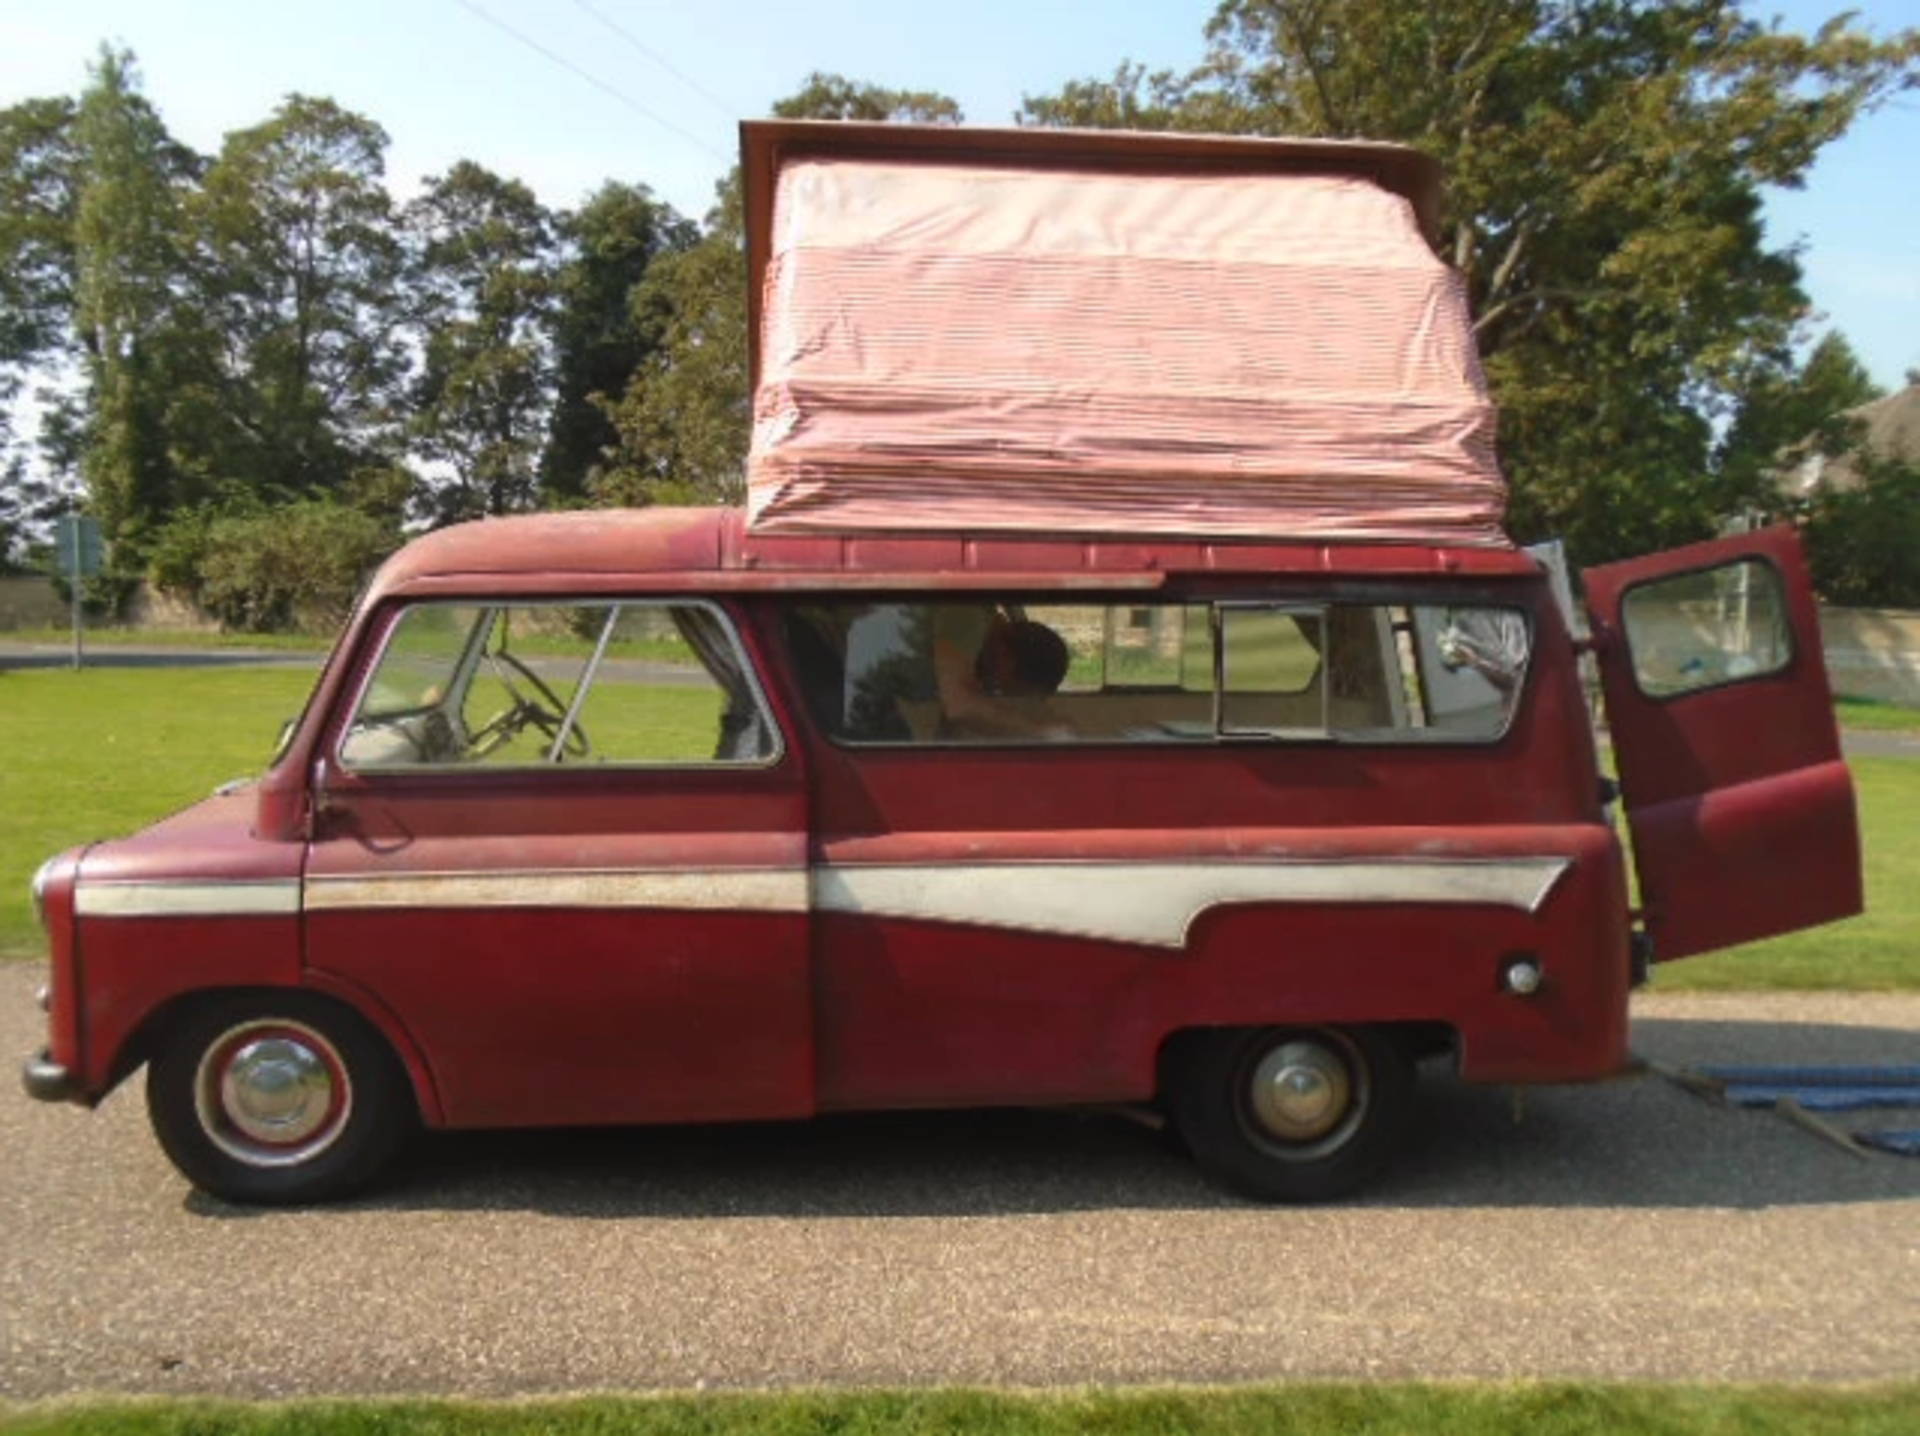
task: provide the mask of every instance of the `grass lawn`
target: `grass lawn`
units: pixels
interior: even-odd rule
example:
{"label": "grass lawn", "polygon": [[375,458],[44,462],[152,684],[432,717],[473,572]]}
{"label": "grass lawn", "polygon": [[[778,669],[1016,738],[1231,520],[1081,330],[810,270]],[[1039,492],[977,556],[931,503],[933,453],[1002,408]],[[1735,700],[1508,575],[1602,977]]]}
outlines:
{"label": "grass lawn", "polygon": [[1656,966],[1652,985],[1659,991],[1844,988],[1858,990],[1920,990],[1920,824],[1920,761],[1902,758],[1861,758],[1851,761],[1862,828],[1867,912],[1856,918],[1714,954]]}
{"label": "grass lawn", "polygon": [[[283,721],[299,711],[313,680],[311,671],[250,667],[0,670],[0,837],[0,955],[39,956],[44,950],[26,890],[31,874],[46,856],[78,842],[124,834],[206,795],[220,782],[261,769]],[[1920,761],[1864,758],[1853,764],[1865,833],[1868,914],[1848,922],[1660,968],[1655,981],[1660,990],[1839,988],[1920,991],[1920,775]],[[1847,706],[1842,720],[1851,723],[1854,711],[1877,711],[1884,722],[1910,710]]]}
{"label": "grass lawn", "polygon": [[314,681],[314,671],[240,667],[157,669],[115,668],[0,670],[0,890],[0,955],[44,954],[42,935],[32,916],[26,885],[43,859],[76,843],[123,835],[208,795],[219,783],[263,769],[284,721],[300,711]]}
{"label": "grass lawn", "polygon": [[1870,699],[1841,697],[1835,704],[1841,727],[1858,730],[1905,732],[1920,732],[1920,709],[1901,706]]}
{"label": "grass lawn", "polygon": [[[333,634],[230,633],[180,630],[136,629],[88,626],[83,632],[83,650],[145,649],[266,651],[315,654],[316,662],[328,652],[334,640]],[[11,643],[72,649],[72,629],[58,626],[9,630],[0,637]]]}
{"label": "grass lawn", "polygon": [[1314,1436],[1341,1431],[1383,1436],[1483,1436],[1523,1430],[1532,1436],[1907,1436],[1920,1420],[1920,1385],[1852,1389],[1653,1386],[1555,1383],[1538,1385],[1306,1384],[1281,1388],[1184,1389],[1010,1394],[954,1391],[578,1398],[490,1403],[435,1401],[257,1404],[172,1401],[84,1401],[0,1408],[0,1434],[26,1436],[610,1436],[947,1436],[960,1432],[991,1432],[1001,1436]]}

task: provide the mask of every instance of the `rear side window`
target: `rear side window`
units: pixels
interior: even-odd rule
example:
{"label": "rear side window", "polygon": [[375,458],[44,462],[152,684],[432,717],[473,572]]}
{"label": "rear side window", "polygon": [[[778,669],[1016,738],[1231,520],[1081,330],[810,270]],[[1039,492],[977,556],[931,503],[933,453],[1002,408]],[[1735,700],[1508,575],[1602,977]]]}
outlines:
{"label": "rear side window", "polygon": [[728,619],[706,603],[596,602],[577,604],[421,603],[399,614],[339,749],[344,767],[361,770],[532,767],[561,764],[684,766],[771,762],[777,755],[778,735]]}
{"label": "rear side window", "polygon": [[1794,655],[1782,576],[1767,561],[1747,557],[1723,566],[1653,580],[1630,588],[1622,601],[1622,620],[1636,684],[1649,698],[1664,699],[1778,673],[1790,666]]}
{"label": "rear side window", "polygon": [[835,741],[856,746],[996,743],[1189,743],[1229,741],[1485,742],[1504,734],[1523,692],[1531,656],[1531,627],[1520,608],[1330,602],[1070,603],[983,599],[802,605],[786,617],[789,657],[814,720]]}

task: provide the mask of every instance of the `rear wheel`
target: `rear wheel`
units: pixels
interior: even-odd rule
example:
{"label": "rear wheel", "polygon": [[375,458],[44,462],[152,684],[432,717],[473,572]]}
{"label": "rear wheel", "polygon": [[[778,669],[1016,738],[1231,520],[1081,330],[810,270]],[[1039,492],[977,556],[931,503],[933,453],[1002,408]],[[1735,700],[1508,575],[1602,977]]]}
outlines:
{"label": "rear wheel", "polygon": [[1172,1109],[1183,1138],[1202,1169],[1232,1189],[1264,1201],[1319,1201],[1345,1194],[1376,1173],[1394,1153],[1411,1109],[1413,1068],[1405,1052],[1388,1034],[1373,1028],[1280,1028],[1222,1030],[1196,1036],[1176,1080]]}
{"label": "rear wheel", "polygon": [[414,1123],[415,1110],[403,1070],[384,1040],[350,1009],[303,992],[229,998],[198,1011],[174,1033],[151,1063],[146,1089],[151,1124],[163,1150],[190,1182],[210,1194],[239,1204],[313,1203],[343,1195],[373,1180],[397,1155]]}

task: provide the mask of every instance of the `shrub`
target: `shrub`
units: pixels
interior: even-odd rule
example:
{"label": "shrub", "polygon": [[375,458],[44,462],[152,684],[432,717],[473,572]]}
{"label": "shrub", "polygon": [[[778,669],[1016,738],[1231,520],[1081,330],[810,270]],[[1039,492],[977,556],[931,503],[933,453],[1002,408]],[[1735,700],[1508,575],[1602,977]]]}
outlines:
{"label": "shrub", "polygon": [[[324,501],[304,501],[272,510],[213,518],[206,524],[192,592],[198,603],[227,629],[252,632],[327,631],[339,626],[371,570],[400,544],[400,535],[392,525],[355,509]],[[181,534],[182,550],[192,546],[188,534]]]}
{"label": "shrub", "polygon": [[1860,607],[1920,608],[1920,466],[1860,456],[1861,484],[1844,490],[1821,488],[1810,501],[1805,530],[1809,563],[1817,592],[1830,603]]}

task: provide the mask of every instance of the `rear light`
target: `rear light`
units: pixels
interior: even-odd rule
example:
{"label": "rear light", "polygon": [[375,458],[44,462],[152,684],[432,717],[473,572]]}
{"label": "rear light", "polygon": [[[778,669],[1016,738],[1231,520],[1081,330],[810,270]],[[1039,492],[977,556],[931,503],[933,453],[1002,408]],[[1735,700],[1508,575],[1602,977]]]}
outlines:
{"label": "rear light", "polygon": [[1501,985],[1504,991],[1514,996],[1529,997],[1537,993],[1544,982],[1544,973],[1538,961],[1530,956],[1521,956],[1508,961],[1501,971]]}

